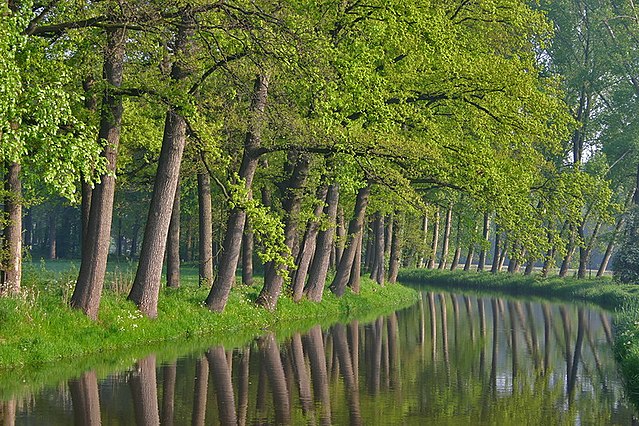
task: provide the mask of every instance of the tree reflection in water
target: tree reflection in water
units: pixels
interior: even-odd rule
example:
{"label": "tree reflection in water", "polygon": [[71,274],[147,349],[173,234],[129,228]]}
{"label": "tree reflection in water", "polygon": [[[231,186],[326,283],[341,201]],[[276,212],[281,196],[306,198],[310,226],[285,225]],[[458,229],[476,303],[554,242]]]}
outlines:
{"label": "tree reflection in water", "polygon": [[[279,343],[273,334],[265,335],[246,347],[229,350],[220,346],[157,366],[154,354],[138,361],[128,374],[116,373],[101,379],[94,369],[68,381],[68,385],[45,388],[32,395],[11,397],[0,404],[2,424],[28,423],[67,424],[128,424],[135,420],[140,425],[201,424],[417,424],[431,422],[481,424],[631,424],[634,411],[625,400],[611,349],[612,334],[608,314],[577,306],[423,292],[416,306],[367,323],[338,324],[324,331],[318,325],[305,334],[296,333]],[[366,379],[360,384],[360,373]]]}

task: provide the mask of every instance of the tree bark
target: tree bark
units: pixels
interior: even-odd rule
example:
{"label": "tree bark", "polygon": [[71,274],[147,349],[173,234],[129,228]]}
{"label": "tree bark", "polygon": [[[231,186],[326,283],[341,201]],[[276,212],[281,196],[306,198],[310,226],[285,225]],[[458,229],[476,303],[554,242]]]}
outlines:
{"label": "tree bark", "polygon": [[162,261],[164,257],[168,232],[179,174],[181,160],[186,138],[186,123],[183,117],[175,111],[169,110],[166,115],[164,135],[153,192],[143,239],[136,276],[128,298],[136,304],[142,313],[151,318],[157,317],[157,307],[162,269]]}
{"label": "tree bark", "polygon": [[246,223],[242,239],[242,282],[244,285],[251,286],[254,281],[253,263],[254,241],[254,235],[250,223]]}
{"label": "tree bark", "polygon": [[57,231],[56,227],[57,223],[57,206],[54,206],[48,217],[48,226],[47,230],[48,236],[47,238],[48,242],[48,249],[47,258],[51,260],[57,259]]}
{"label": "tree bark", "polygon": [[490,215],[486,212],[484,213],[483,230],[483,241],[482,246],[480,251],[477,270],[479,271],[483,271],[485,267],[486,257],[486,251],[485,244],[489,244],[490,220]]}
{"label": "tree bark", "polygon": [[446,216],[442,248],[442,255],[439,262],[438,269],[445,269],[447,264],[449,250],[450,236],[451,232],[452,212],[452,202],[448,207]]}
{"label": "tree bark", "polygon": [[500,236],[501,231],[498,226],[497,228],[496,226],[495,234],[494,251],[491,273],[495,273],[499,272],[501,268],[499,264],[500,260],[500,244],[501,234]]}
{"label": "tree bark", "polygon": [[[427,246],[428,226],[428,217],[429,216],[425,215],[423,216],[422,227],[423,243],[424,251]],[[420,259],[419,260],[419,268],[423,268],[426,267],[427,263],[425,258],[425,254],[422,250],[422,255]]]}
{"label": "tree bark", "polygon": [[[601,227],[601,219],[595,225],[592,232],[590,239],[585,247],[580,247],[580,258],[577,278],[585,278],[587,268],[595,241],[598,236],[599,231]],[[580,234],[582,238],[585,238],[584,234],[583,225],[580,229]]]}
{"label": "tree bark", "polygon": [[373,244],[374,250],[373,264],[370,276],[371,279],[375,280],[378,284],[383,285],[384,283],[384,274],[385,264],[384,249],[385,245],[384,240],[385,233],[384,224],[384,216],[378,211],[375,215],[374,229]]}
{"label": "tree bark", "polygon": [[227,363],[224,349],[221,345],[208,350],[206,354],[211,370],[213,382],[215,389],[217,398],[220,424],[225,425],[238,425],[238,420],[235,408],[235,396],[232,381],[231,372]]}
{"label": "tree bark", "polygon": [[325,210],[329,225],[328,229],[320,231],[317,237],[317,241],[314,258],[310,269],[309,278],[305,291],[308,299],[315,302],[319,302],[322,300],[324,287],[326,283],[326,277],[328,272],[330,251],[335,231],[334,227],[336,218],[339,198],[339,184],[333,183],[328,187],[327,200],[327,204]]}
{"label": "tree bark", "polygon": [[[246,212],[236,207],[230,213],[227,224],[227,229],[223,244],[219,270],[205,303],[209,309],[219,312],[224,311],[230,290],[235,281],[235,277],[246,216]],[[266,105],[268,89],[268,77],[263,74],[256,78],[253,98],[251,106],[252,120],[249,126],[245,141],[243,157],[239,175],[244,181],[246,188],[250,192],[253,179],[258,163],[258,152],[261,142],[261,123]]]}
{"label": "tree bark", "polygon": [[314,219],[309,219],[296,264],[297,268],[293,280],[293,300],[296,302],[300,301],[303,295],[306,280],[317,242],[317,235],[319,231],[319,221],[322,214],[324,204],[327,194],[328,186],[322,184],[318,190],[316,198],[321,202],[317,204],[314,210]]}
{"label": "tree bark", "polygon": [[433,234],[431,246],[431,252],[428,263],[428,269],[433,269],[435,266],[438,245],[440,217],[439,208],[435,212],[435,219],[433,229]]}
{"label": "tree bark", "polygon": [[171,426],[174,424],[175,402],[175,390],[176,384],[177,366],[175,360],[171,363],[167,364],[162,367],[163,375],[163,388],[162,397],[161,420],[161,425],[166,426]]}
{"label": "tree bark", "polygon": [[178,181],[174,198],[168,233],[166,258],[167,268],[167,287],[176,288],[180,287],[180,203],[180,192],[179,179]]}
{"label": "tree bark", "polygon": [[[310,157],[306,154],[301,154],[296,156],[294,169],[287,186],[282,204],[286,216],[284,234],[285,239],[284,243],[292,253],[297,236],[299,217],[302,201],[302,190],[305,184],[309,172],[310,164]],[[274,265],[266,274],[264,280],[264,285],[256,301],[257,304],[271,310],[275,309],[278,299],[280,295],[284,279],[284,274],[288,274],[288,269],[286,265]],[[290,256],[290,253],[281,253],[282,257]]]}
{"label": "tree bark", "polygon": [[4,258],[0,258],[0,296],[10,294],[14,294],[20,292],[21,282],[22,260],[22,188],[20,176],[21,165],[17,163],[8,163],[7,168],[4,185],[7,196],[4,199],[4,211],[6,215],[7,221],[1,240],[3,248],[5,252]]}
{"label": "tree bark", "polygon": [[576,247],[574,234],[574,230],[571,230],[571,235],[567,247],[567,252],[563,260],[560,268],[559,275],[562,278],[566,276]]}
{"label": "tree bark", "polygon": [[[339,297],[343,295],[349,280],[353,281],[353,269],[357,268],[357,279],[359,279],[359,262],[361,262],[361,239],[363,235],[364,223],[364,219],[366,215],[366,209],[371,191],[370,183],[357,192],[357,197],[355,200],[355,210],[352,218],[348,225],[348,240],[346,246],[342,255],[333,280],[330,287],[331,291]],[[359,249],[359,261],[357,254]],[[359,293],[359,284],[357,290]]]}
{"label": "tree bark", "polygon": [[199,226],[199,278],[198,282],[200,286],[204,286],[208,288],[212,283],[213,279],[213,261],[212,208],[210,178],[207,172],[197,174],[198,188]]}
{"label": "tree bark", "polygon": [[359,294],[361,286],[361,266],[362,250],[363,232],[360,231],[359,235],[353,243],[354,245],[356,242],[355,256],[349,278],[348,285],[353,293]]}
{"label": "tree bark", "polygon": [[402,233],[401,224],[402,226],[400,212],[396,211],[394,215],[393,222],[393,229],[391,245],[389,267],[389,276],[388,283],[396,283],[399,270],[400,263],[401,249],[401,231]]}
{"label": "tree bark", "polygon": [[[166,114],[162,144],[149,212],[144,234],[136,276],[128,299],[136,303],[141,312],[151,318],[156,318],[162,268],[162,260],[165,253],[167,237],[174,199],[178,184],[180,167],[184,148],[186,141],[186,122],[181,112],[170,108]],[[191,73],[183,59],[189,56],[192,44],[191,40],[195,30],[195,21],[191,12],[188,8],[182,11],[181,22],[176,36],[175,49],[178,59],[172,64],[171,77],[173,81],[179,82],[187,78]]]}
{"label": "tree bark", "polygon": [[451,265],[451,271],[457,269],[461,255],[461,215],[459,215],[457,223],[457,229],[455,245],[455,250],[453,258]]}
{"label": "tree bark", "polygon": [[345,248],[346,240],[346,234],[344,214],[342,206],[338,206],[337,220],[336,237],[336,241],[335,245],[336,249],[335,257],[335,261],[336,269],[339,264]]}
{"label": "tree bark", "polygon": [[[107,159],[106,174],[101,176],[100,183],[95,186],[91,198],[91,206],[87,228],[87,237],[78,278],[70,303],[72,307],[82,310],[86,315],[95,320],[97,317],[103,285],[110,242],[117,154],[117,149],[120,138],[121,123],[123,110],[121,96],[115,96],[111,87],[106,87],[104,94],[99,134],[97,139],[107,141],[102,155]],[[109,86],[120,87],[122,82],[124,50],[126,39],[126,28],[117,28],[107,30],[107,47],[104,54],[104,77]]]}

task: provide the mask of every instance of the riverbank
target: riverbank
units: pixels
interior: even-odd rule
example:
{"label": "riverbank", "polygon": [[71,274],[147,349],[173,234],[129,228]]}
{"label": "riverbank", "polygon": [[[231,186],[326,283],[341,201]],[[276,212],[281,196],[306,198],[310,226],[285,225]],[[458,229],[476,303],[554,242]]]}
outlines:
{"label": "riverbank", "polygon": [[561,278],[557,277],[543,278],[536,276],[525,276],[517,274],[492,274],[488,272],[473,272],[418,269],[400,270],[399,280],[405,283],[435,286],[449,290],[458,289],[482,292],[555,298],[569,302],[580,301],[593,303],[615,312],[614,319],[615,353],[624,378],[629,396],[636,406],[639,407],[639,285],[617,284],[607,277],[591,279]]}
{"label": "riverbank", "polygon": [[259,293],[261,281],[258,277],[254,286],[236,286],[231,293],[227,307],[223,313],[212,313],[202,303],[208,293],[208,289],[198,287],[196,275],[186,270],[180,289],[161,289],[158,318],[154,320],[143,317],[132,303],[127,301],[122,278],[113,277],[104,292],[98,321],[90,321],[82,313],[68,308],[68,300],[73,289],[75,271],[54,274],[36,270],[26,272],[22,294],[18,297],[0,299],[0,393],[7,392],[8,383],[27,381],[46,382],[59,375],[69,375],[100,358],[107,358],[110,364],[116,364],[122,359],[131,360],[134,353],[138,357],[168,345],[181,347],[188,353],[195,346],[203,347],[216,345],[235,346],[242,345],[263,334],[274,332],[278,338],[286,337],[296,331],[304,331],[317,324],[328,326],[335,323],[370,319],[413,304],[417,299],[417,293],[412,289],[398,285],[380,286],[367,279],[362,279],[361,293],[357,295],[348,292],[340,299],[326,291],[323,302],[319,303],[304,301],[295,304],[290,298],[282,297],[274,313],[255,306],[253,302]]}

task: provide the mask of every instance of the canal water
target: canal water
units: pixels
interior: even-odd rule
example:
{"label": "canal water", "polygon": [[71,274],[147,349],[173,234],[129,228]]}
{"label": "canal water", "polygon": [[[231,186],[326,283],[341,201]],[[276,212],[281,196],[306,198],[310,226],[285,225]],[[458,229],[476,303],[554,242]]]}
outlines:
{"label": "canal water", "polygon": [[629,425],[636,421],[634,406],[625,398],[623,385],[612,352],[611,318],[609,313],[591,307],[422,291],[418,304],[367,323],[340,324],[324,330],[318,327],[279,341],[271,334],[260,337],[246,347],[232,348],[216,347],[167,362],[159,362],[154,354],[132,362],[129,369],[100,376],[89,370],[64,382],[0,402],[2,425],[93,425],[280,424],[393,425],[397,424],[476,425]]}

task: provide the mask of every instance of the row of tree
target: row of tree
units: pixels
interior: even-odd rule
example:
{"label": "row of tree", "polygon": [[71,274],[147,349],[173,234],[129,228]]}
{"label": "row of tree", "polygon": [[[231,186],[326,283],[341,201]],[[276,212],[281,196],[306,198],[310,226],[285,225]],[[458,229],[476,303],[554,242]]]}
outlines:
{"label": "row of tree", "polygon": [[[70,304],[97,319],[112,234],[113,205],[119,198],[116,217],[132,210],[131,247],[137,252],[138,233],[143,228],[136,275],[129,296],[146,316],[156,317],[163,262],[166,257],[168,286],[179,286],[180,250],[192,253],[197,240],[201,284],[212,287],[205,304],[214,311],[224,310],[242,256],[244,281],[250,282],[254,246],[264,267],[264,285],[256,303],[273,310],[286,284],[295,299],[321,300],[331,261],[336,271],[329,289],[341,296],[348,286],[357,291],[363,250],[377,282],[395,279],[402,254],[433,267],[441,225],[443,245],[438,267],[447,266],[452,225],[457,222],[453,265],[459,263],[462,245],[468,246],[467,266],[479,250],[479,265],[485,264],[492,230],[498,266],[509,253],[512,271],[543,261],[546,272],[559,256],[567,268],[578,247],[581,259],[588,259],[602,230],[612,226],[616,235],[623,226],[621,213],[638,175],[625,173],[637,154],[631,144],[634,72],[635,26],[633,6],[605,2],[566,0],[533,7],[522,0],[430,2],[341,2],[199,1],[173,4],[111,1],[87,4],[73,0],[53,0],[42,3],[8,1],[0,14],[0,121],[4,208],[0,292],[8,295],[20,289],[24,205],[33,206],[58,195],[80,205],[81,268]],[[373,231],[365,240],[363,231],[370,220]],[[213,250],[214,216],[218,247]]]}

